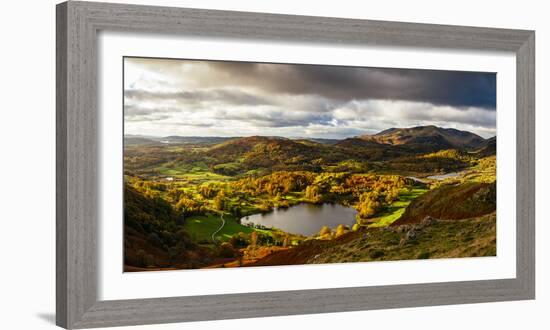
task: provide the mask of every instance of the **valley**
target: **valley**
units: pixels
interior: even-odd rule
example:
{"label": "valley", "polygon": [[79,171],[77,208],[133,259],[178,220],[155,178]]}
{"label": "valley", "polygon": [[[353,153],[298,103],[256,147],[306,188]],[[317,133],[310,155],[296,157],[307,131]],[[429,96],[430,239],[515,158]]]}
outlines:
{"label": "valley", "polygon": [[469,132],[433,126],[420,126],[408,128],[392,128],[373,135],[355,136],[343,139],[287,138],[271,136],[221,137],[191,137],[177,136],[159,137],[128,135],[124,139],[124,271],[277,265],[484,256],[496,256],[496,138],[486,139]]}

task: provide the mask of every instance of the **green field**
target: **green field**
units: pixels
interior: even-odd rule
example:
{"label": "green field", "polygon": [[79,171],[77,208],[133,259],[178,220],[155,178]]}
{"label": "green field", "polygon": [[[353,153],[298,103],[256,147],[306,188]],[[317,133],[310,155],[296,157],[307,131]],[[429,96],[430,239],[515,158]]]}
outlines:
{"label": "green field", "polygon": [[[208,215],[192,216],[185,220],[184,228],[189,232],[194,240],[201,243],[212,243],[212,234],[221,226],[222,222],[219,215],[209,214]],[[236,218],[230,215],[224,214],[225,225],[216,236],[216,239],[223,241],[229,240],[233,235],[241,232],[247,234],[249,234],[254,231],[260,232],[266,234],[270,234],[271,230],[256,229],[239,224]]]}
{"label": "green field", "polygon": [[225,180],[230,179],[230,177],[223,175],[218,174],[210,171],[206,168],[202,166],[196,166],[192,167],[183,165],[181,166],[168,167],[164,166],[158,167],[155,169],[160,175],[165,176],[171,176],[180,179],[188,180],[197,181],[203,182],[211,180]]}
{"label": "green field", "polygon": [[389,225],[401,217],[401,216],[405,211],[406,207],[415,199],[429,190],[430,189],[418,187],[415,187],[411,189],[404,189],[404,191],[400,193],[398,199],[390,205],[385,208],[377,217],[372,220],[376,221],[368,226],[370,227],[384,227]]}

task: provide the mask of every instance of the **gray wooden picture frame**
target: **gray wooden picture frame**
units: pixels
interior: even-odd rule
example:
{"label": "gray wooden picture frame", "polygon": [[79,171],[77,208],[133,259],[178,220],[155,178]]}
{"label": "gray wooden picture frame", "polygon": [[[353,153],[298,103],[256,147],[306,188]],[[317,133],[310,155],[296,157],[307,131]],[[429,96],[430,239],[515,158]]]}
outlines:
{"label": "gray wooden picture frame", "polygon": [[[314,17],[131,5],[71,1],[57,5],[57,113],[56,126],[57,157],[56,164],[57,174],[56,321],[58,325],[67,328],[80,328],[224,319],[421,306],[535,299],[535,35],[534,31]],[[258,39],[300,43],[324,43],[360,45],[383,45],[515,52],[517,60],[517,267],[517,278],[508,279],[290,291],[108,301],[98,301],[97,243],[98,239],[98,123],[97,34],[104,30],[152,33],[166,33],[210,37]]]}

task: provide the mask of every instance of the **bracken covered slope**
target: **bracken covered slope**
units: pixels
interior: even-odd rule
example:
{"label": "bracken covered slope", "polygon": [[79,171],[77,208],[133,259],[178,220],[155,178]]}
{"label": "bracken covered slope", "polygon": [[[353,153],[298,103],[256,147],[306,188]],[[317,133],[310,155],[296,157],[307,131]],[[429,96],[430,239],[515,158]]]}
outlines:
{"label": "bracken covered slope", "polygon": [[398,260],[492,256],[496,256],[496,217],[493,213],[481,217],[454,221],[446,221],[431,219],[417,224],[405,225],[397,227],[373,228],[364,228],[358,231],[346,234],[339,238],[331,240],[313,240],[307,241],[294,248],[276,252],[249,266],[289,265],[379,261]]}
{"label": "bracken covered slope", "polygon": [[455,220],[476,217],[491,213],[496,210],[496,183],[486,183],[469,182],[457,185],[445,185],[431,190],[414,200],[407,208],[402,216],[391,225],[398,226],[403,224],[418,223],[428,216],[445,220]]}

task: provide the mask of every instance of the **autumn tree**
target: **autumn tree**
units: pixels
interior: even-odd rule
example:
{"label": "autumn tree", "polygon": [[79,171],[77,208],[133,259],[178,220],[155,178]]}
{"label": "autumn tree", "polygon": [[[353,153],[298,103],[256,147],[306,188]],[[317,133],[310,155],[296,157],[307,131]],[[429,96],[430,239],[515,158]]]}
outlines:
{"label": "autumn tree", "polygon": [[335,236],[338,237],[339,237],[345,234],[348,230],[343,224],[339,224],[337,227]]}
{"label": "autumn tree", "polygon": [[225,209],[226,205],[226,199],[225,194],[223,190],[220,190],[214,199],[213,202],[213,207],[217,210],[222,211]]}
{"label": "autumn tree", "polygon": [[305,191],[305,198],[311,201],[312,202],[317,203],[321,201],[322,200],[322,196],[320,192],[320,188],[316,185],[310,185],[309,187],[308,185]]}
{"label": "autumn tree", "polygon": [[182,196],[176,205],[176,209],[181,212],[187,215],[200,212],[202,209],[202,204],[196,201],[185,196]]}
{"label": "autumn tree", "polygon": [[399,194],[399,189],[395,187],[390,187],[385,193],[385,202],[388,204],[390,204],[394,202],[398,198]]}
{"label": "autumn tree", "polygon": [[216,189],[210,184],[205,184],[207,183],[200,185],[199,190],[200,194],[206,198],[211,198],[216,195]]}
{"label": "autumn tree", "polygon": [[331,235],[331,228],[327,226],[323,226],[320,231],[319,234],[319,236],[324,237]]}
{"label": "autumn tree", "polygon": [[361,195],[359,201],[356,206],[357,212],[358,210],[357,219],[360,221],[367,219],[371,217],[377,213],[381,208],[381,204],[379,200],[380,194],[376,191],[372,191],[370,192],[366,192]]}

